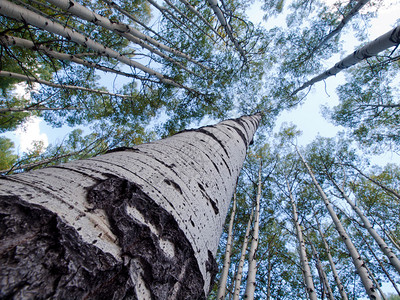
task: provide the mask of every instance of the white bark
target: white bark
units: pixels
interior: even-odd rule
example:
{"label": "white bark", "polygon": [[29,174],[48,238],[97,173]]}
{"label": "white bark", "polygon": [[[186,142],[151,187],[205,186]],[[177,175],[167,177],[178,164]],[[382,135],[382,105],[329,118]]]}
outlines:
{"label": "white bark", "polygon": [[300,87],[295,90],[292,94],[293,95],[306,88],[318,82],[326,79],[331,76],[335,75],[341,71],[350,67],[369,57],[375,56],[379,53],[391,47],[396,46],[400,43],[400,25],[371,42],[367,44],[363,47],[357,50],[343,59],[337,63],[331,68],[323,73],[313,78],[305,83]]}
{"label": "white bark", "polygon": [[249,253],[249,257],[248,262],[249,260],[247,279],[246,289],[245,291],[244,298],[250,300],[254,299],[254,294],[256,285],[256,281],[257,263],[256,256],[258,247],[259,237],[259,232],[260,210],[260,201],[262,190],[262,161],[260,160],[259,172],[258,177],[258,185],[256,199],[256,204],[255,217],[253,229],[252,240]]}
{"label": "white bark", "polygon": [[91,49],[97,52],[101,55],[106,55],[132,67],[137,68],[148,74],[156,77],[163,83],[191,90],[167,78],[163,75],[139,63],[134,61],[123,55],[80,34],[72,30],[32,12],[22,7],[16,5],[6,0],[0,0],[0,14],[14,19],[23,22],[27,23],[42,29],[64,37],[76,43]]}
{"label": "white bark", "polygon": [[233,43],[236,49],[240,54],[245,62],[247,61],[246,55],[243,49],[233,35],[232,29],[228,22],[227,22],[223,13],[218,5],[218,1],[216,0],[207,0],[221,24],[224,27],[225,31],[230,39]]}
{"label": "white bark", "polygon": [[168,0],[164,0],[164,1],[184,18],[199,30],[206,35],[215,43],[217,42],[214,38],[207,33],[195,22],[184,13],[170,1]]}
{"label": "white bark", "polygon": [[61,60],[69,61],[86,66],[91,68],[95,68],[105,72],[109,72],[128,77],[132,77],[137,79],[155,82],[160,83],[157,81],[151,80],[147,78],[117,70],[99,65],[99,64],[87,61],[80,58],[76,55],[58,52],[51,49],[45,46],[40,44],[36,44],[29,40],[24,39],[7,35],[5,35],[0,37],[0,43],[7,46],[16,46],[36,51],[40,51],[46,54],[51,57]]}
{"label": "white bark", "polygon": [[249,218],[246,230],[245,236],[243,241],[240,259],[238,268],[235,277],[234,282],[235,280],[235,286],[234,291],[233,300],[239,300],[241,283],[243,272],[243,268],[245,260],[246,252],[248,244],[249,236],[253,217],[254,211],[253,209]]}
{"label": "white bark", "polygon": [[310,239],[309,238],[309,242],[313,253],[313,255],[316,261],[317,269],[319,270],[319,274],[321,278],[321,283],[325,286],[328,297],[330,300],[334,300],[334,298],[332,290],[330,286],[329,281],[325,272],[323,268],[323,266],[318,253],[314,245]]}
{"label": "white bark", "polygon": [[343,18],[337,27],[326,36],[324,38],[314,49],[313,51],[317,50],[333,37],[339,33],[350,20],[351,18],[357,14],[361,9],[363,7],[371,0],[359,0],[357,4],[353,7],[349,13],[345,16]]}
{"label": "white bark", "polygon": [[[72,0],[47,0],[51,3],[80,17],[81,18],[102,26],[119,34],[125,37],[127,36],[122,34],[130,34],[135,37],[141,40],[148,42],[153,45],[162,50],[164,50],[178,56],[186,59],[201,66],[206,69],[210,69],[209,68],[194,60],[190,56],[179,51],[175,49],[171,48],[144,34],[133,27],[129,25],[121,23],[115,23],[104,17],[91,11],[85,7],[76,2]],[[140,43],[140,41],[135,39],[131,40],[138,43],[143,47],[144,43]]]}
{"label": "white bark", "polygon": [[337,231],[345,244],[349,254],[352,257],[353,263],[360,277],[367,294],[371,299],[380,299],[379,295],[376,291],[374,284],[370,278],[369,279],[367,268],[366,270],[366,265],[358,251],[355,247],[351,240],[332,207],[329,200],[319,184],[316,179],[312,171],[309,166],[300,152],[296,146],[296,151],[297,151],[311,178],[314,185],[317,189],[321,197],[322,198],[329,213]]}
{"label": "white bark", "polygon": [[126,98],[132,98],[132,96],[112,93],[106,91],[87,88],[78,86],[66,85],[62,84],[58,84],[44,80],[36,78],[37,77],[29,76],[12,72],[2,71],[0,69],[0,77],[7,77],[16,79],[26,81],[29,83],[32,82],[36,82],[45,85],[53,87],[62,89],[79,90],[94,93],[113,96],[117,97]]}
{"label": "white bark", "polygon": [[336,269],[336,267],[331,254],[329,245],[328,244],[322,231],[317,217],[315,217],[320,235],[322,239],[331,268],[335,281],[342,299],[343,300],[348,300],[348,298],[343,285],[341,282],[340,278]]}
{"label": "white bark", "polygon": [[[16,203],[57,216],[57,221],[74,234],[81,243],[77,256],[84,254],[83,250],[89,248],[99,254],[89,256],[91,260],[96,260],[100,255],[128,272],[127,282],[131,282],[138,299],[147,299],[151,295],[163,299],[181,298],[184,290],[194,299],[204,298],[208,291],[216,266],[215,257],[228,208],[247,149],[261,117],[257,115],[222,122],[215,126],[207,126],[197,130],[185,131],[166,139],[129,148],[116,149],[105,155],[26,173],[9,176],[0,180],[0,198],[8,203]],[[176,280],[167,289],[153,289],[151,278],[157,275],[164,279]],[[25,241],[21,235],[15,234],[7,241],[9,252],[17,246],[23,249]],[[82,267],[71,271],[67,280],[72,287],[80,281],[74,281],[74,275],[82,271]],[[185,286],[185,279],[201,288],[195,296],[194,286]],[[12,288],[17,284],[8,277],[7,287]],[[139,231],[145,234],[136,242],[132,242]],[[184,261],[177,261],[181,255],[193,257]],[[169,229],[175,221],[179,229]],[[137,230],[132,231],[131,224],[138,224]],[[101,264],[101,271],[108,266]],[[145,241],[144,246],[135,246]],[[193,279],[194,274],[201,274]],[[78,293],[78,288],[71,291]],[[12,267],[8,272],[14,272]],[[111,300],[113,295],[107,295]]]}
{"label": "white bark", "polygon": [[364,226],[379,246],[381,250],[386,256],[389,259],[390,263],[397,271],[400,275],[400,261],[390,248],[386,243],[379,235],[375,230],[372,225],[364,214],[359,207],[355,205],[353,201],[349,198],[341,187],[330,177],[331,181],[342,196],[357,214],[362,221]]}
{"label": "white bark", "polygon": [[205,18],[191,5],[188,1],[184,0],[178,0],[180,1],[184,4],[185,4],[187,8],[191,11],[199,18],[218,36],[222,39],[224,39],[223,38]]}
{"label": "white bark", "polygon": [[306,249],[301,227],[298,221],[298,217],[297,208],[291,190],[288,180],[286,180],[288,191],[289,198],[291,203],[293,215],[293,219],[296,230],[297,238],[299,244],[299,248],[300,259],[304,281],[305,287],[308,295],[311,300],[317,300],[317,296],[313,281],[312,275],[307,256]]}
{"label": "white bark", "polygon": [[231,261],[230,259],[232,246],[233,232],[233,227],[236,210],[236,205],[237,201],[236,196],[237,196],[235,191],[234,196],[232,212],[230,217],[230,221],[229,225],[227,242],[226,247],[225,256],[222,274],[221,275],[217,297],[218,300],[222,300],[225,299],[226,289],[226,285]]}
{"label": "white bark", "polygon": [[[51,3],[64,10],[69,12],[74,15],[80,18],[93,23],[114,32],[119,35],[133,42],[167,60],[175,64],[186,71],[192,74],[196,75],[179,62],[147,44],[140,38],[138,36],[140,32],[134,28],[130,26],[125,24],[112,22],[108,19],[90,10],[76,2],[71,0],[47,0]],[[149,41],[150,37],[146,36],[146,40]],[[168,46],[162,45],[165,47],[159,47],[163,49]],[[173,52],[172,48],[169,52]]]}

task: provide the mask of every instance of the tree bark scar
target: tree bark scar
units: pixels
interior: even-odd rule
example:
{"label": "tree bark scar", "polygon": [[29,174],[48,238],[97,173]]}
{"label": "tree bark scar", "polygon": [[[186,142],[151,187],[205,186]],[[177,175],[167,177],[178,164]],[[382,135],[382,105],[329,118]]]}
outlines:
{"label": "tree bark scar", "polygon": [[224,124],[224,125],[230,127],[228,128],[233,128],[239,135],[242,139],[245,145],[247,145],[247,139],[241,130],[234,126],[228,124]]}
{"label": "tree bark scar", "polygon": [[[95,208],[104,210],[109,220],[112,232],[118,237],[118,242],[123,254],[138,263],[142,271],[139,271],[147,288],[150,292],[152,299],[170,299],[173,294],[178,299],[205,299],[204,288],[204,280],[201,273],[191,245],[184,233],[179,227],[173,216],[159,205],[142,191],[140,186],[127,180],[119,178],[109,178],[93,187],[88,194],[88,200]],[[160,245],[161,240],[173,245],[172,250],[167,254]],[[136,211],[132,215],[128,213],[132,209]],[[176,293],[176,286],[179,289]]]}
{"label": "tree bark scar", "polygon": [[206,271],[210,273],[211,275],[211,280],[210,278],[211,285],[210,283],[210,288],[209,292],[210,292],[213,285],[213,283],[215,279],[215,277],[218,271],[218,265],[216,261],[216,260],[212,254],[212,253],[209,249],[208,251],[208,259],[206,263]]}
{"label": "tree bark scar", "polygon": [[197,132],[200,132],[205,134],[209,136],[213,139],[218,142],[224,151],[227,156],[227,157],[231,157],[230,156],[227,151],[223,142],[219,139],[212,133],[209,131],[205,130],[206,127],[202,128],[197,129]]}
{"label": "tree bark scar", "polygon": [[41,206],[28,203],[15,196],[0,196],[0,237],[2,244],[0,251],[0,299],[7,299],[136,299],[134,285],[130,277],[128,268],[109,254],[103,252],[96,247],[83,241],[78,234],[75,229],[66,224],[54,213]]}

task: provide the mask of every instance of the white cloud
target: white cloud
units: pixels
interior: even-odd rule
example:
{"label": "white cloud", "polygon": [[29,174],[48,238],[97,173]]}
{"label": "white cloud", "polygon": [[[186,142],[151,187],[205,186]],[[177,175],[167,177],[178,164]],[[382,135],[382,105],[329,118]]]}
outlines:
{"label": "white cloud", "polygon": [[40,126],[41,119],[35,116],[31,116],[20,126],[16,129],[15,133],[20,140],[19,145],[19,150],[22,152],[26,152],[33,149],[34,142],[42,142],[45,150],[48,145],[48,136],[44,133],[40,133]]}

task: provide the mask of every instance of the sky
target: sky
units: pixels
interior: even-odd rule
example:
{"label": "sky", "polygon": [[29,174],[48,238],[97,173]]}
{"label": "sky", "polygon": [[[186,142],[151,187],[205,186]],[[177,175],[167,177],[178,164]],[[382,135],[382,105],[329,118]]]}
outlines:
{"label": "sky", "polygon": [[[345,78],[343,73],[339,73],[336,77],[327,79],[325,83],[321,82],[314,85],[306,99],[303,105],[294,110],[284,112],[279,116],[275,131],[278,131],[283,122],[287,122],[295,124],[303,133],[299,141],[300,144],[307,144],[318,134],[325,137],[333,137],[341,129],[326,121],[321,114],[320,109],[322,105],[332,106],[336,105],[338,101],[335,91],[337,85],[344,82]],[[28,122],[14,132],[5,135],[15,141],[17,153],[21,153],[30,150],[35,141],[41,141],[46,146],[50,143],[59,142],[72,130],[68,127],[58,128],[49,127],[43,120],[33,117]],[[398,18],[400,9],[400,0],[397,0],[388,2],[380,9],[378,18],[372,22],[372,26],[368,29],[371,39],[378,37],[394,27]],[[253,23],[258,24],[260,23],[266,26],[270,26],[284,21],[282,18],[278,19],[271,19],[267,25],[263,20],[263,11],[260,9],[261,3],[257,1],[252,6],[248,14]],[[353,44],[350,39],[344,38],[346,44],[343,51],[325,63],[327,69],[341,58],[350,53],[356,48],[359,42],[355,40]],[[328,3],[334,2],[334,0],[324,0]],[[104,82],[112,82],[109,80],[104,80]],[[206,125],[203,121],[201,125]]]}

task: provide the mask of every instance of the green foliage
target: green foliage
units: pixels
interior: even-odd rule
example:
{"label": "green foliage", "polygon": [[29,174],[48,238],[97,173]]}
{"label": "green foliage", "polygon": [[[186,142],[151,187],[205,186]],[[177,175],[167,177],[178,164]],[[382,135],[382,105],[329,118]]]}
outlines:
{"label": "green foliage", "polygon": [[0,170],[2,170],[11,168],[16,161],[18,157],[18,156],[13,153],[14,151],[14,143],[9,139],[4,137],[0,137]]}

